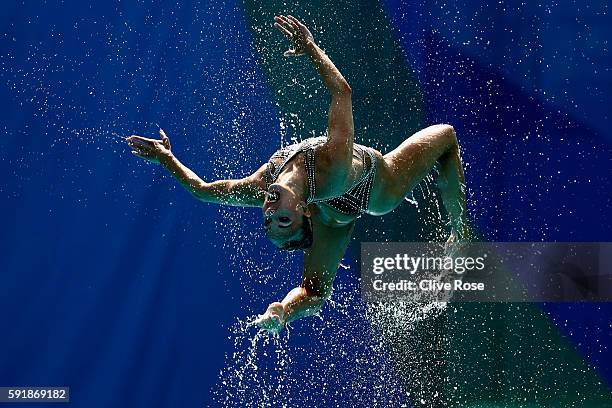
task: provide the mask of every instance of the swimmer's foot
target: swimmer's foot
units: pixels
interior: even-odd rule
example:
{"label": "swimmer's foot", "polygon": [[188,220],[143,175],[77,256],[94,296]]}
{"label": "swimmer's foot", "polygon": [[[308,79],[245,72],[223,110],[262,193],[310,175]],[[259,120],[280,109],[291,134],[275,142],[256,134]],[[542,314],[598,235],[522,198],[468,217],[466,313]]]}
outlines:
{"label": "swimmer's foot", "polygon": [[470,242],[472,239],[472,233],[469,226],[467,222],[462,222],[459,228],[461,229],[455,228],[451,228],[451,232],[446,241],[447,244],[451,244],[461,242]]}
{"label": "swimmer's foot", "polygon": [[446,256],[457,256],[466,249],[467,244],[472,241],[472,233],[466,221],[463,225],[461,234],[457,232],[457,229],[453,228],[444,246]]}

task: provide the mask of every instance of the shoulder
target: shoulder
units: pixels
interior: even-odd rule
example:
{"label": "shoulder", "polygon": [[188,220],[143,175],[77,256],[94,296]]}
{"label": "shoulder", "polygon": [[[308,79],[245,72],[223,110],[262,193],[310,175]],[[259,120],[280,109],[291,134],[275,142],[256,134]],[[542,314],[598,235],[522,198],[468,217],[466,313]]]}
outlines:
{"label": "shoulder", "polygon": [[242,179],[242,182],[256,187],[262,190],[266,190],[267,187],[266,184],[268,169],[268,163],[264,163],[264,164],[260,166],[257,170],[250,175]]}

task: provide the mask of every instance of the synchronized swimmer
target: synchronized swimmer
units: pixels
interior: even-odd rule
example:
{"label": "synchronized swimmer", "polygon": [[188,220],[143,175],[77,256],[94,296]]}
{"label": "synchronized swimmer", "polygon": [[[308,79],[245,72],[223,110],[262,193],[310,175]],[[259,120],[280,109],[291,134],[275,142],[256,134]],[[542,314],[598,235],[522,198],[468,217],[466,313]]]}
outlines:
{"label": "synchronized swimmer", "polygon": [[308,139],[275,152],[270,159],[251,175],[241,179],[205,182],[173,155],[169,139],[160,128],[160,140],[131,135],[127,140],[135,155],[164,166],[189,192],[202,201],[228,205],[262,208],[264,228],[269,239],[279,248],[285,250],[304,250],[304,265],[301,285],[289,292],[281,302],[273,302],[255,322],[260,328],[278,333],[288,323],[299,318],[317,313],[331,295],[334,278],[351,237],[356,220],[363,213],[380,216],[390,212],[403,202],[404,198],[432,169],[435,163],[439,164],[438,185],[444,205],[450,217],[452,230],[448,241],[457,241],[466,238],[468,232],[463,172],[455,130],[449,125],[434,125],[415,133],[393,150],[384,155],[375,149],[354,143],[351,87],[329,58],[316,43],[308,28],[293,16],[276,16],[274,26],[286,36],[293,45],[284,56],[307,55],[317,69],[331,95],[326,136]]}

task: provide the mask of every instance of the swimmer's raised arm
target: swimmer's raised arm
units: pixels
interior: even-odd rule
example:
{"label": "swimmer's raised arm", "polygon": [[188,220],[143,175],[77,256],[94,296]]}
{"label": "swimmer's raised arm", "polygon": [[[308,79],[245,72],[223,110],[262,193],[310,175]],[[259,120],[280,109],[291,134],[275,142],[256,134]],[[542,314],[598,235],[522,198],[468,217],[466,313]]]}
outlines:
{"label": "swimmer's raised arm", "polygon": [[190,193],[202,201],[221,204],[249,207],[260,207],[263,203],[263,190],[265,166],[263,166],[250,176],[241,179],[227,180],[220,180],[212,182],[206,182],[176,158],[172,152],[170,142],[164,131],[160,129],[161,139],[151,139],[138,136],[131,136],[126,139],[133,149],[132,153],[149,161],[163,165],[180,183]]}
{"label": "swimmer's raised arm", "polygon": [[341,227],[329,227],[317,222],[313,222],[313,229],[314,239],[312,247],[304,251],[304,270],[301,285],[289,292],[281,302],[274,302],[268,306],[267,311],[255,321],[258,326],[272,332],[281,331],[285,324],[300,318],[316,314],[320,311],[327,299],[331,296],[333,283],[336,273],[349,242],[353,231],[354,223]]}
{"label": "swimmer's raised arm", "polygon": [[[327,175],[326,180],[330,190],[336,190],[345,187],[351,169],[354,137],[354,127],[352,109],[352,91],[347,81],[322,49],[316,44],[312,35],[306,26],[293,16],[275,16],[275,27],[284,34],[292,43],[293,47],[283,55],[287,56],[308,55],[318,71],[321,77],[331,94],[331,102],[328,114],[327,142],[320,158],[325,161],[325,167]],[[333,192],[319,191],[323,195],[333,195]]]}
{"label": "swimmer's raised arm", "polygon": [[351,93],[351,89],[348,83],[326,54],[319,47],[316,43],[313,36],[307,27],[297,19],[291,15],[287,16],[281,15],[275,17],[275,27],[284,34],[292,43],[293,47],[284,53],[285,56],[293,56],[308,55],[316,66],[326,86],[333,95],[338,94],[342,95]]}

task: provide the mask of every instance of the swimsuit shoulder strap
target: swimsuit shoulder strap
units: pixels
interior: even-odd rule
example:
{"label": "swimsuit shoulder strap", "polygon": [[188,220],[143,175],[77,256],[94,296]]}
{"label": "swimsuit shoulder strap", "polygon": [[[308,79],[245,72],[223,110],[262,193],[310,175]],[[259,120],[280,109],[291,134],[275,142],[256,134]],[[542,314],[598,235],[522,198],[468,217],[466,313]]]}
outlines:
{"label": "swimsuit shoulder strap", "polygon": [[315,176],[316,172],[315,161],[315,152],[316,147],[324,143],[327,139],[325,136],[308,139],[303,143],[304,158],[305,168],[307,176],[307,184],[308,190],[307,203],[312,203],[317,201],[316,196],[316,180]]}
{"label": "swimsuit shoulder strap", "polygon": [[313,146],[305,151],[304,161],[307,178],[308,195],[307,200],[307,204],[315,201],[316,194],[315,171],[315,151]]}

